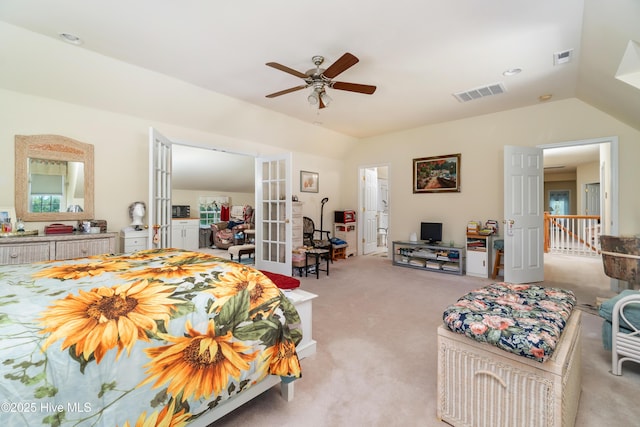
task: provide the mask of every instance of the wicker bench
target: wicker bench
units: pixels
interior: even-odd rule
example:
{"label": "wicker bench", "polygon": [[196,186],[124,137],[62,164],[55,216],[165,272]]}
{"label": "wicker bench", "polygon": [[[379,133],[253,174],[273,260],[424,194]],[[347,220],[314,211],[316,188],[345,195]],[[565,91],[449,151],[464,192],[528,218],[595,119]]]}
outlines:
{"label": "wicker bench", "polygon": [[509,351],[487,342],[482,342],[452,330],[444,324],[437,328],[438,361],[437,396],[437,418],[450,424],[458,426],[484,426],[489,427],[521,425],[547,427],[566,427],[574,425],[581,391],[581,348],[580,343],[581,311],[572,309],[552,353],[541,361]]}

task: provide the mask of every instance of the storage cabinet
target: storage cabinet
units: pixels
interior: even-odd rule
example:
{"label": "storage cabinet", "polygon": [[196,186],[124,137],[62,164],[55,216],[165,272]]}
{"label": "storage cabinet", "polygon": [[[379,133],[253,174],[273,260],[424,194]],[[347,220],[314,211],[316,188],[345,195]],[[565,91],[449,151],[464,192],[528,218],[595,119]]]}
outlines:
{"label": "storage cabinet", "polygon": [[466,274],[477,277],[488,278],[491,267],[491,235],[484,235],[468,233],[466,239]]}
{"label": "storage cabinet", "polygon": [[123,229],[120,233],[121,252],[128,253],[136,251],[143,250],[148,248],[148,240],[149,230],[143,230]]}
{"label": "storage cabinet", "polygon": [[414,242],[408,241],[394,241],[392,249],[393,255],[393,265],[401,266],[450,274],[462,275],[464,272],[464,247],[459,247],[429,244],[418,241]]}
{"label": "storage cabinet", "polygon": [[357,222],[349,222],[347,223],[334,223],[334,231],[333,236],[347,242],[348,246],[346,249],[346,257],[357,255]]}
{"label": "storage cabinet", "polygon": [[8,237],[0,240],[0,264],[21,264],[52,260],[60,260],[90,256],[108,253],[115,253],[115,233],[70,233],[72,234],[16,237]]}
{"label": "storage cabinet", "polygon": [[174,219],[172,222],[172,240],[171,247],[193,251],[197,251],[199,246],[199,219]]}

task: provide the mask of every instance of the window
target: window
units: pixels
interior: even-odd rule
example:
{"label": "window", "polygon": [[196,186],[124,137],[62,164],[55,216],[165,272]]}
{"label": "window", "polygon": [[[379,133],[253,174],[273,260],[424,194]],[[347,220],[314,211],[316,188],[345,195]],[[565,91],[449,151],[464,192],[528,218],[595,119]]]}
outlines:
{"label": "window", "polygon": [[63,198],[59,195],[32,195],[30,199],[30,212],[39,213],[60,212],[61,198]]}
{"label": "window", "polygon": [[30,180],[31,187],[29,205],[30,203],[30,212],[39,213],[60,212],[61,204],[64,193],[64,177],[60,175],[52,175],[31,173]]}

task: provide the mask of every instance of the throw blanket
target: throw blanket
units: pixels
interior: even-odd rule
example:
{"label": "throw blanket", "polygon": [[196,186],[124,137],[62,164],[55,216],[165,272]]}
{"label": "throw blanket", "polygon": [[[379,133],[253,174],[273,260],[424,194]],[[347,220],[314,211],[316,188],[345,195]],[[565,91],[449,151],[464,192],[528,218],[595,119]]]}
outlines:
{"label": "throw blanket", "polygon": [[84,426],[183,425],[205,413],[227,399],[251,387],[272,373],[290,380],[300,376],[300,367],[295,348],[301,338],[300,319],[294,306],[267,277],[253,268],[201,253],[169,249],[142,251],[127,255],[106,255],[72,260],[0,266],[0,279],[3,289],[0,299],[0,397],[2,426]]}
{"label": "throw blanket", "polygon": [[558,342],[576,301],[576,297],[571,291],[557,288],[548,288],[525,284],[496,283],[471,292],[458,300],[455,304],[448,307],[443,314],[444,324],[451,330],[481,342],[486,342],[506,351],[538,361],[543,362],[551,356]]}

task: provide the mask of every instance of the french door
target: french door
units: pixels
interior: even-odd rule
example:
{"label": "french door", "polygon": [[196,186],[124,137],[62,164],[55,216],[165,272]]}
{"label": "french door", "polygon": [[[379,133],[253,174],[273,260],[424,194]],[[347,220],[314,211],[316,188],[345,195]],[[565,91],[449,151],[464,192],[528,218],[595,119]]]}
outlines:
{"label": "french door", "polygon": [[148,221],[150,229],[148,245],[149,248],[166,248],[171,247],[171,174],[172,159],[171,156],[172,142],[153,128],[150,128],[149,135],[149,151],[150,155],[149,164],[149,194]]}
{"label": "french door", "polygon": [[544,186],[543,165],[543,150],[539,148],[526,147],[504,146],[504,213],[505,217],[504,246],[504,282],[519,283],[539,282],[544,280],[543,190]]}
{"label": "french door", "polygon": [[291,264],[292,252],[292,214],[291,153],[267,158],[256,158],[256,186],[255,190],[256,198],[255,220],[256,229],[255,267],[259,269],[281,274],[290,275],[292,270]]}

